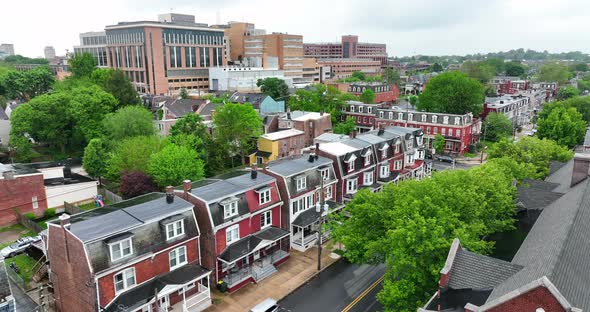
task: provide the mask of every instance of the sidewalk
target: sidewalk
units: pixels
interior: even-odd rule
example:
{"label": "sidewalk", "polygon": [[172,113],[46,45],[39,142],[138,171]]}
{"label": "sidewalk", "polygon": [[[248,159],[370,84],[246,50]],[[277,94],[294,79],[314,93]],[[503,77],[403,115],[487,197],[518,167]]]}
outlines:
{"label": "sidewalk", "polygon": [[[221,293],[212,289],[212,293],[213,305],[205,311],[210,312],[216,311],[233,312],[237,312],[248,311],[249,309],[267,298],[272,298],[278,301],[305,283],[317,274],[317,248],[314,247],[302,253],[294,250],[290,250],[290,259],[278,267],[278,272],[265,279],[258,284],[253,283],[245,286],[231,295]],[[339,257],[332,257],[331,251],[324,247],[322,250],[322,270],[337,261]]]}

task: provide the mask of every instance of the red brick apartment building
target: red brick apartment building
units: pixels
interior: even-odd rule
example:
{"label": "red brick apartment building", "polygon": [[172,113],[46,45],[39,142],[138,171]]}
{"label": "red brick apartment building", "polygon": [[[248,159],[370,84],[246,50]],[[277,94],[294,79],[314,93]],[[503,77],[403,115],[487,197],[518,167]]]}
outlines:
{"label": "red brick apartment building", "polygon": [[353,73],[359,71],[364,73],[370,76],[375,76],[381,73],[381,63],[378,61],[370,59],[356,58],[326,58],[324,59],[317,59],[317,63],[322,66],[330,66],[331,70],[331,77],[334,79],[339,79],[344,78],[351,77]]}
{"label": "red brick apartment building", "polygon": [[314,57],[319,59],[326,58],[353,58],[368,59],[378,61],[380,65],[387,65],[388,59],[386,44],[358,42],[358,36],[354,35],[346,35],[341,37],[341,42],[325,43],[304,43],[304,51],[305,57]]}
{"label": "red brick apartment building", "polygon": [[47,208],[47,203],[43,173],[29,167],[17,165],[6,165],[0,164],[0,226],[16,223],[15,208],[22,214],[29,213],[34,213],[40,217]]}
{"label": "red brick apartment building", "polygon": [[377,82],[355,82],[350,84],[348,88],[348,92],[356,96],[360,96],[364,91],[368,89],[372,90],[375,94],[375,98],[374,103],[392,103],[397,100],[399,96],[399,92],[396,85],[390,85],[385,83]]}

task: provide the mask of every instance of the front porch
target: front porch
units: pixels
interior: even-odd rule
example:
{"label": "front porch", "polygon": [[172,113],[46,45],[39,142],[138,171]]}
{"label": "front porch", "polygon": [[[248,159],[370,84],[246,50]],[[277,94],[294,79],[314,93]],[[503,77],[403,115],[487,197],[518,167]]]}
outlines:
{"label": "front porch", "polygon": [[[178,292],[182,292],[182,301],[177,303],[171,307],[168,311],[177,312],[199,312],[204,310],[208,308],[211,304],[211,299],[210,288],[198,282],[195,287],[196,289],[194,294],[188,297],[184,294],[190,293],[191,288],[184,290],[187,286],[185,285],[183,289],[179,289]],[[209,279],[207,279],[207,286],[209,282]]]}
{"label": "front porch", "polygon": [[[313,246],[317,245],[318,234],[317,230],[320,216],[320,213],[316,212],[315,207],[312,207],[302,212],[295,218],[291,224],[291,248],[303,252]],[[343,208],[345,204],[340,204],[333,201],[325,201],[328,206],[328,214],[337,212]],[[324,244],[330,237],[330,231],[323,231],[321,239],[321,243]],[[328,215],[324,212],[323,216],[324,218]]]}

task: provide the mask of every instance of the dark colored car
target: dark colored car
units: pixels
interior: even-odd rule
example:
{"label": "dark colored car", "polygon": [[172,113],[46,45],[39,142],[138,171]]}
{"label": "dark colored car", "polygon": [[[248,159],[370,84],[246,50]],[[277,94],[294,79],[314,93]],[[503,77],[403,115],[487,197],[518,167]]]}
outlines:
{"label": "dark colored car", "polygon": [[436,158],[435,159],[442,162],[446,162],[453,163],[454,161],[454,160],[451,156],[443,155],[438,155],[434,157]]}

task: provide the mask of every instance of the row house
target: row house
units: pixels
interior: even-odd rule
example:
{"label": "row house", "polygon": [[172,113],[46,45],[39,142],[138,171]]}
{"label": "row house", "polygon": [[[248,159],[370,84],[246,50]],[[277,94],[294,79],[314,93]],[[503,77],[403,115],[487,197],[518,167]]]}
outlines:
{"label": "row house", "polygon": [[312,146],[314,138],[326,132],[331,132],[332,129],[331,114],[323,112],[288,111],[280,115],[278,125],[278,129],[294,129],[305,132],[303,144],[307,147]]}
{"label": "row house", "polygon": [[377,164],[375,172],[377,181],[382,184],[386,184],[392,182],[396,182],[401,178],[405,177],[409,170],[404,168],[404,163],[409,164],[406,160],[404,154],[404,136],[393,132],[385,131],[383,127],[376,131],[368,132],[357,136],[358,139],[372,144],[373,152]]}
{"label": "row house", "polygon": [[420,128],[425,135],[427,149],[431,149],[433,140],[436,135],[442,135],[445,139],[444,152],[451,153],[462,154],[469,151],[469,146],[477,141],[481,128],[481,122],[470,113],[462,115],[455,114],[437,113],[410,111],[404,111],[397,109],[387,109],[377,108],[375,114],[375,129],[380,125],[389,126],[395,126],[407,128]]}
{"label": "row house", "polygon": [[172,187],[168,187],[166,193],[151,193],[111,205],[72,215],[62,214],[57,221],[48,222],[46,235],[48,258],[50,266],[50,277],[58,311],[165,311],[174,309],[180,311],[202,311],[211,305],[209,282],[210,271],[201,266],[199,231],[191,203],[175,196]]}
{"label": "row house", "polygon": [[511,120],[514,126],[519,126],[530,123],[533,115],[533,111],[529,104],[531,98],[518,94],[520,95],[507,95],[499,97],[486,97],[484,105],[484,110],[482,114],[482,118],[486,118],[488,114],[492,112],[496,113],[503,114],[509,119]]}
{"label": "row house", "polygon": [[[283,227],[290,232],[291,248],[301,251],[306,250],[317,243],[317,229],[321,213],[326,214],[340,210],[344,206],[335,201],[337,182],[332,159],[318,156],[315,152],[315,147],[311,153],[298,156],[300,157],[286,158],[270,162],[264,172],[276,178],[281,196],[285,202],[281,214]],[[316,206],[322,203],[328,204],[329,210],[324,212],[316,210]],[[325,233],[322,238],[323,242],[329,233]]]}
{"label": "row house", "polygon": [[256,152],[250,155],[250,163],[262,164],[272,160],[292,155],[301,154],[301,149],[305,147],[305,132],[295,129],[287,129],[261,135],[258,139],[257,146],[258,147]]}
{"label": "row house", "polygon": [[355,82],[350,84],[347,91],[355,96],[359,96],[367,90],[372,90],[375,95],[374,103],[382,103],[384,102],[391,103],[397,100],[399,96],[399,92],[396,85],[390,85],[385,83],[379,82]]}
{"label": "row house", "polygon": [[361,133],[369,131],[375,129],[375,114],[377,108],[383,108],[384,106],[380,104],[366,104],[362,102],[356,101],[347,101],[345,106],[343,108],[343,118],[345,119],[351,117],[354,119],[357,126],[357,130]]}
{"label": "row house", "polygon": [[213,271],[212,279],[215,283],[222,281],[226,283],[230,293],[252,282],[258,282],[276,272],[276,267],[286,261],[289,256],[289,232],[281,228],[281,207],[283,203],[277,187],[276,179],[254,169],[250,172],[242,171],[236,176],[222,180],[211,180],[199,181],[195,188],[189,181],[185,181],[181,196],[194,204],[198,222],[202,232],[201,239],[203,265]]}

